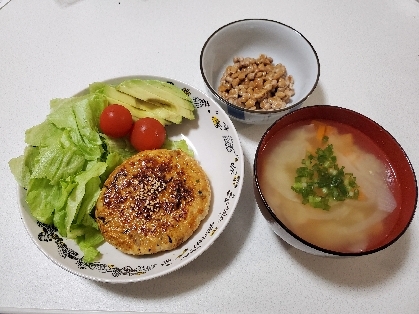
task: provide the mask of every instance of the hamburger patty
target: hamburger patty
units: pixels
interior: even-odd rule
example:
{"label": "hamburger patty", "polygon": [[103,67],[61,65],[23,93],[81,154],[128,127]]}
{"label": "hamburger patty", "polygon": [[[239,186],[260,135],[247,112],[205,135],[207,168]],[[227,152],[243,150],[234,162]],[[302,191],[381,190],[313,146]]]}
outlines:
{"label": "hamburger patty", "polygon": [[205,172],[195,159],[180,150],[171,150],[160,149],[143,151],[129,158],[115,169],[105,182],[97,202],[95,211],[97,223],[106,241],[124,253],[135,255],[150,254],[173,249],[188,239],[199,226],[208,213],[211,199],[211,191],[209,181]]}

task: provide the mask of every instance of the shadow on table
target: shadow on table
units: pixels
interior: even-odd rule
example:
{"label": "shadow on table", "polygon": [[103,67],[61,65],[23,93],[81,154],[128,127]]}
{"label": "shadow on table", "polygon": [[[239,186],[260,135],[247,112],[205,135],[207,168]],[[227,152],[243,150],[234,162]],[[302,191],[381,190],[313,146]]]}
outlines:
{"label": "shadow on table", "polygon": [[284,251],[288,252],[291,258],[315,275],[340,286],[346,286],[354,288],[363,288],[378,285],[395,276],[397,272],[401,269],[406,260],[411,242],[411,235],[408,229],[402,237],[392,245],[381,251],[368,255],[357,257],[322,257],[306,253],[294,248],[278,237],[278,242],[284,246]]}

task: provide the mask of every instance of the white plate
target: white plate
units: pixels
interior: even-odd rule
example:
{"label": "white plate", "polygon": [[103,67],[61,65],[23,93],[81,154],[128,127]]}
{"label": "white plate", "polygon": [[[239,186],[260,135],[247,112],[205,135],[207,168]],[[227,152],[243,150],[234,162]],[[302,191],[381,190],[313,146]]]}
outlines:
{"label": "white plate", "polygon": [[[199,256],[217,239],[228,223],[235,209],[241,192],[244,175],[244,158],[238,135],[232,122],[222,109],[210,98],[198,90],[184,83],[171,79],[151,76],[119,77],[105,82],[116,84],[130,78],[155,79],[170,82],[190,94],[196,109],[196,119],[191,121],[185,119],[182,124],[168,126],[167,131],[169,138],[176,139],[184,138],[195,152],[195,157],[207,173],[212,187],[213,196],[209,214],[198,229],[189,240],[175,250],[159,253],[154,255],[137,257],[122,253],[107,243],[100,246],[99,250],[103,255],[99,261],[87,264],[82,261],[82,254],[73,240],[62,238],[53,227],[39,223],[32,217],[28,210],[23,189],[19,190],[22,217],[29,234],[39,249],[49,258],[58,265],[72,273],[92,280],[116,283],[123,283],[147,280],[169,273],[184,266]],[[76,95],[88,92],[84,90]]]}

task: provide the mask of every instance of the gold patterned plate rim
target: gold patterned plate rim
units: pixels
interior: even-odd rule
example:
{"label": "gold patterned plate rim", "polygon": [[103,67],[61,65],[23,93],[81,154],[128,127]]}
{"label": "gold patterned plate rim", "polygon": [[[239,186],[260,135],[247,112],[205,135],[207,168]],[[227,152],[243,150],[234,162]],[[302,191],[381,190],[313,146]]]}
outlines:
{"label": "gold patterned plate rim", "polygon": [[[25,200],[24,190],[20,188],[18,192],[22,219],[30,236],[38,248],[51,260],[64,269],[79,276],[96,281],[115,283],[125,283],[149,280],[172,272],[188,264],[199,256],[212,245],[226,227],[234,212],[239,199],[242,188],[244,175],[244,161],[243,152],[237,132],[231,120],[218,104],[202,92],[187,84],[174,79],[156,76],[124,76],[103,81],[112,84],[117,84],[124,80],[133,78],[162,80],[170,83],[180,88],[192,98],[196,111],[196,120],[185,120],[179,125],[171,125],[167,127],[168,137],[172,139],[185,139],[193,150],[196,158],[208,175],[212,190],[212,198],[210,210],[208,215],[190,239],[177,248],[173,250],[147,256],[133,256],[122,253],[107,243],[102,244],[99,248],[102,254],[101,260],[91,263],[86,263],[82,260],[83,255],[73,240],[67,239],[60,236],[55,228],[38,222],[30,215]],[[75,95],[85,94],[89,90],[85,89]]]}

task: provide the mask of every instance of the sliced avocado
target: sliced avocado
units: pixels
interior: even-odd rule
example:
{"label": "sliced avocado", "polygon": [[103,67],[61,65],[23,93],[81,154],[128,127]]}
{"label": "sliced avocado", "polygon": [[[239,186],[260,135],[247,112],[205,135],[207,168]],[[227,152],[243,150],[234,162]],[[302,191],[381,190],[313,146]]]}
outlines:
{"label": "sliced avocado", "polygon": [[123,82],[117,86],[117,89],[122,92],[126,93],[134,97],[153,103],[171,106],[176,110],[179,108],[183,108],[192,111],[195,109],[192,103],[182,98],[171,92],[156,87],[152,85],[148,84],[146,80],[134,79],[132,80],[128,80]]}
{"label": "sliced avocado", "polygon": [[[115,86],[111,86],[111,85],[106,84],[102,86],[102,87],[95,90],[95,93],[97,93],[105,95],[108,99],[108,100],[112,99],[112,103],[121,104],[127,104],[131,106],[135,107],[136,103],[136,98],[121,92],[117,90]],[[98,88],[100,83],[96,83]]]}
{"label": "sliced avocado", "polygon": [[167,105],[163,105],[159,103],[155,102],[149,102],[156,106],[170,111],[188,119],[191,120],[195,119],[194,113],[190,110],[180,107],[169,106]]}
{"label": "sliced avocado", "polygon": [[143,110],[136,107],[134,107],[128,104],[121,104],[125,107],[130,111],[132,115],[134,120],[139,120],[137,119],[148,117],[153,118],[159,121],[162,125],[166,126],[171,124],[172,123],[167,120],[160,117],[160,116],[149,110]]}
{"label": "sliced avocado", "polygon": [[132,80],[128,80],[123,82],[116,86],[117,90],[132,96],[138,99],[145,101],[152,101],[162,103],[167,105],[171,105],[171,103],[164,99],[162,99],[158,97],[154,94],[150,92],[145,88],[144,89],[144,84],[143,80],[138,79],[134,79]]}
{"label": "sliced avocado", "polygon": [[148,111],[155,115],[160,117],[161,118],[169,121],[176,124],[180,124],[182,120],[182,116],[179,114],[175,112],[169,110],[165,107],[156,105],[152,103],[138,99],[137,98],[136,106],[134,106],[142,110]]}
{"label": "sliced avocado", "polygon": [[195,109],[193,105],[192,99],[179,88],[174,85],[167,82],[165,82],[157,80],[144,80],[147,84],[159,89],[162,96],[163,98],[164,96],[162,95],[167,95],[167,93],[174,94],[188,102],[184,105],[188,106],[184,108],[186,108],[193,111]]}
{"label": "sliced avocado", "polygon": [[107,99],[110,104],[118,104],[123,106],[127,108],[131,113],[135,121],[144,117],[150,117],[154,118],[164,125],[168,125],[172,123],[153,112],[144,110],[138,108],[137,99],[127,94],[121,92],[117,90],[115,86],[109,85],[105,83],[97,82],[89,85],[89,91],[99,94],[103,94]]}

